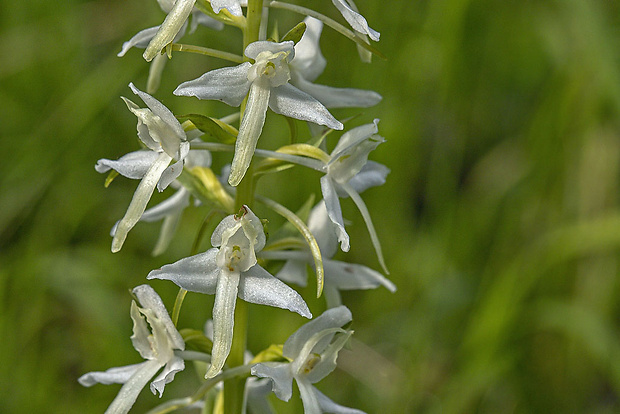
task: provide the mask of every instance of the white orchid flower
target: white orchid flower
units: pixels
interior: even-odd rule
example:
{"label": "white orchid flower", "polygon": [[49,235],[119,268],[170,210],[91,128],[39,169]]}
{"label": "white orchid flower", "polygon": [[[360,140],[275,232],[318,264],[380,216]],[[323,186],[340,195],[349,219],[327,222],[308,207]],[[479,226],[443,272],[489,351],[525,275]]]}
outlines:
{"label": "white orchid flower", "polygon": [[133,321],[133,334],[131,338],[134,347],[146,361],[141,363],[122,367],[112,368],[104,372],[91,372],[83,375],[77,380],[84,386],[89,387],[97,383],[107,384],[118,383],[124,384],[116,397],[106,411],[106,414],[116,414],[127,413],[135,402],[139,394],[144,387],[157,373],[160,369],[164,368],[150,385],[151,391],[161,397],[164,391],[165,385],[173,380],[176,373],[184,369],[184,360],[174,354],[174,350],[184,350],[185,344],[182,337],[175,327],[161,299],[149,285],[141,285],[132,290],[142,307],[137,306],[134,300],[131,306],[131,317]]}
{"label": "white orchid flower", "polygon": [[[397,287],[380,273],[363,265],[331,260],[338,248],[338,240],[326,208],[325,201],[321,201],[311,211],[308,221],[308,227],[314,236],[319,246],[323,260],[323,265],[325,274],[324,287],[324,293],[329,308],[342,305],[339,290],[353,290],[372,289],[383,286],[393,293]],[[275,276],[284,281],[305,287],[307,283],[307,265],[314,265],[313,256],[308,251],[265,251],[260,256],[267,259],[286,260],[285,264]]]}
{"label": "white orchid flower", "polygon": [[308,16],[304,21],[306,25],[306,30],[302,38],[295,46],[295,58],[290,62],[291,74],[290,83],[318,100],[327,108],[360,107],[372,107],[381,101],[381,95],[373,91],[348,88],[336,88],[313,83],[324,70],[326,65],[326,61],[321,52],[319,42],[323,24],[320,20]]}
{"label": "white orchid flower", "polygon": [[[112,251],[116,252],[121,249],[128,233],[140,219],[155,188],[162,191],[182,173],[184,159],[189,153],[190,146],[182,126],[169,109],[150,95],[137,89],[134,85],[130,84],[132,91],[142,99],[148,108],[140,108],[130,100],[123,98],[130,111],[136,115],[138,119],[137,129],[139,138],[148,149],[129,153],[117,160],[100,159],[94,168],[101,174],[113,169],[125,177],[141,180],[124,217],[119,221],[113,236]],[[178,160],[174,164],[169,165],[172,160]]]}
{"label": "white orchid flower", "polygon": [[283,349],[283,355],[291,362],[269,362],[256,364],[251,370],[252,374],[259,377],[271,379],[273,391],[280,400],[288,401],[292,395],[292,383],[295,379],[301,395],[305,414],[320,414],[325,412],[340,414],[364,414],[359,410],[345,407],[337,404],[319,391],[312,385],[325,377],[335,369],[338,353],[353,332],[340,328],[352,320],[351,312],[344,305],[326,311],[320,316],[304,325],[293,334],[285,343]]}
{"label": "white orchid flower", "polygon": [[361,35],[367,35],[374,41],[379,41],[380,37],[380,33],[369,27],[366,19],[359,13],[355,4],[352,0],[331,0],[334,5],[340,12],[346,21],[350,24],[354,31]]}
{"label": "white orchid flower", "polygon": [[308,121],[334,129],[342,129],[343,125],[330,114],[323,104],[313,97],[290,84],[291,72],[289,65],[295,56],[293,41],[278,43],[266,41],[258,41],[246,46],[245,55],[254,60],[254,64],[246,62],[234,67],[223,68],[211,71],[194,80],[182,83],[173,93],[177,96],[194,96],[200,99],[208,99],[219,100],[233,106],[239,106],[249,92],[246,108],[241,122],[229,179],[229,183],[234,186],[238,185],[249,166],[265,121],[266,111],[268,107],[277,113],[293,118]]}
{"label": "white orchid flower", "polygon": [[381,265],[386,273],[388,273],[383,258],[379,241],[367,208],[359,193],[370,187],[383,184],[388,173],[389,169],[381,164],[367,160],[369,153],[386,140],[378,134],[378,118],[373,123],[360,126],[349,131],[342,135],[337,145],[330,154],[330,159],[324,167],[326,173],[321,179],[321,188],[329,218],[332,222],[343,251],[348,251],[350,247],[349,237],[345,229],[339,197],[349,195],[360,211],[366,224]]}
{"label": "white orchid flower", "polygon": [[146,279],[157,279],[170,280],[186,290],[208,294],[215,294],[215,301],[213,311],[213,347],[211,364],[206,375],[207,379],[217,375],[224,365],[231,348],[234,322],[234,312],[237,297],[248,302],[288,309],[310,319],[311,314],[306,304],[300,295],[257,264],[256,254],[265,246],[265,236],[261,222],[248,207],[244,205],[241,215],[229,215],[216,227],[211,240],[213,248],[204,253],[183,259],[149,273]]}

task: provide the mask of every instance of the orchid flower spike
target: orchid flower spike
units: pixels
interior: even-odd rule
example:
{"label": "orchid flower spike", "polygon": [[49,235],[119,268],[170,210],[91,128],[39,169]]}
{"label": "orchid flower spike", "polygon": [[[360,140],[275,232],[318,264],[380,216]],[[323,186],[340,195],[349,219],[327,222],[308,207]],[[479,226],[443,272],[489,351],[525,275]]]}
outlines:
{"label": "orchid flower spike", "polygon": [[[314,236],[319,246],[322,256],[325,274],[324,291],[328,308],[342,305],[339,290],[351,290],[372,289],[383,286],[391,292],[396,292],[396,286],[380,273],[363,265],[338,261],[331,259],[337,251],[338,245],[337,236],[328,214],[324,199],[311,210],[308,221],[308,227]],[[286,260],[285,264],[275,276],[288,283],[292,283],[305,287],[307,283],[307,265],[313,266],[314,262],[311,254],[307,251],[293,251],[272,250],[261,253],[261,257],[274,260]]]}
{"label": "orchid flower spike", "polygon": [[124,384],[116,397],[106,411],[106,414],[110,413],[121,414],[126,413],[130,410],[144,386],[155,376],[160,369],[164,368],[150,385],[151,391],[161,397],[164,391],[165,385],[173,380],[176,373],[184,370],[184,360],[174,354],[174,350],[184,350],[185,344],[182,337],[175,327],[161,299],[149,285],[142,285],[132,289],[142,308],[133,301],[131,307],[131,317],[133,321],[133,334],[131,338],[134,347],[146,361],[138,364],[108,369],[104,372],[92,372],[82,375],[78,380],[81,385],[89,387],[97,383],[108,384],[117,383]]}
{"label": "orchid flower spike", "polygon": [[[120,220],[113,235],[112,252],[116,252],[121,249],[128,233],[140,219],[155,188],[162,191],[181,174],[185,157],[188,155],[190,147],[187,137],[181,125],[169,109],[150,95],[137,89],[131,82],[130,85],[131,90],[142,99],[148,108],[140,108],[134,103],[126,98],[122,98],[131,112],[138,117],[137,131],[140,139],[148,149],[129,153],[117,160],[100,159],[95,166],[96,171],[104,173],[112,169],[128,178],[141,180],[124,217]],[[175,164],[169,165],[172,160],[177,160]]]}
{"label": "orchid flower spike", "polygon": [[336,368],[336,362],[339,351],[343,348],[353,331],[340,328],[351,321],[352,317],[349,309],[344,306],[340,306],[326,311],[320,316],[301,327],[285,342],[283,349],[283,355],[291,362],[268,362],[256,364],[251,371],[252,375],[271,379],[273,391],[280,400],[287,401],[292,397],[292,381],[296,380],[301,396],[305,414],[320,414],[325,412],[340,414],[364,414],[360,410],[348,408],[337,404],[319,391],[312,385],[324,378]]}
{"label": "orchid flower spike", "polygon": [[266,41],[257,41],[247,46],[244,53],[247,57],[254,60],[254,64],[246,62],[234,67],[223,68],[211,71],[194,80],[182,83],[173,93],[177,96],[194,96],[200,99],[210,99],[219,100],[233,106],[239,106],[249,92],[246,108],[241,122],[229,179],[229,184],[237,186],[244,176],[249,166],[265,121],[267,107],[277,113],[293,118],[308,121],[334,129],[342,129],[343,125],[330,114],[323,104],[313,97],[290,84],[291,74],[290,62],[294,59],[294,45],[292,41],[277,43]]}
{"label": "orchid flower spike", "polygon": [[256,253],[262,250],[266,240],[261,221],[247,206],[243,206],[239,214],[227,216],[215,229],[211,241],[214,247],[206,252],[180,260],[149,273],[146,279],[158,279],[169,280],[186,290],[208,294],[215,294],[215,301],[212,314],[213,324],[213,347],[211,365],[206,374],[207,379],[216,376],[224,365],[231,348],[234,322],[234,312],[237,297],[248,302],[288,309],[310,319],[311,314],[305,302],[299,294],[257,264]]}
{"label": "orchid flower spike", "polygon": [[291,71],[291,84],[312,96],[322,103],[327,108],[362,107],[372,107],[381,101],[381,95],[373,91],[348,88],[336,88],[313,83],[319,75],[323,73],[327,63],[320,50],[319,41],[323,26],[322,21],[308,16],[304,21],[306,25],[306,29],[301,39],[295,46],[295,56],[290,65]]}

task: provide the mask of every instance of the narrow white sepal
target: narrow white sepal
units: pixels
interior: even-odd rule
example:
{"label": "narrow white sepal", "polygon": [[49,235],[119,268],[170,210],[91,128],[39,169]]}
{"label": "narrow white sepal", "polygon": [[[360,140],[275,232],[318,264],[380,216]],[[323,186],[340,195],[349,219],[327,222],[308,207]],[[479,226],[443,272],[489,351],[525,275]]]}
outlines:
{"label": "narrow white sepal", "polygon": [[160,178],[164,170],[166,169],[172,158],[164,152],[162,152],[143,177],[135,192],[130,204],[124,216],[117,225],[112,244],[112,253],[118,252],[121,249],[129,231],[134,227],[141,217]]}
{"label": "narrow white sepal", "polygon": [[228,181],[231,186],[236,186],[240,183],[246,172],[249,166],[264,124],[270,96],[270,91],[269,80],[260,76],[251,85],[247,102],[246,109],[240,127],[235,147],[235,151],[232,163],[230,175]]}
{"label": "narrow white sepal", "polygon": [[230,272],[225,269],[222,269],[219,276],[216,289],[213,311],[213,344],[211,364],[206,373],[205,378],[211,378],[217,375],[221,370],[230,352],[233,337],[234,319],[234,313],[240,276],[239,272]]}
{"label": "narrow white sepal", "polygon": [[172,9],[166,17],[160,28],[147,47],[143,55],[144,59],[147,61],[151,61],[156,55],[160,53],[163,48],[174,39],[185,23],[191,12],[196,0],[177,0]]}

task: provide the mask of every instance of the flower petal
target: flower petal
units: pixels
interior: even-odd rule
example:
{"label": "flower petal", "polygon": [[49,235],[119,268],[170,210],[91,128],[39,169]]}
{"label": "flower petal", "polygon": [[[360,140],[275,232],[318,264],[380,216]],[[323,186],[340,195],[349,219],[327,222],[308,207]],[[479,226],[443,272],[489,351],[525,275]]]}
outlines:
{"label": "flower petal", "polygon": [[322,31],[323,23],[319,20],[311,17],[307,17],[303,20],[306,25],[306,29],[300,41],[295,46],[295,56],[290,65],[298,75],[310,82],[314,81],[324,70],[326,65],[326,60],[322,54],[319,45],[319,39]]}
{"label": "flower petal", "polygon": [[337,334],[335,338],[321,354],[320,360],[316,363],[310,372],[305,375],[306,379],[311,383],[315,383],[321,380],[331,373],[337,367],[337,359],[339,351],[342,349],[354,331],[344,331],[346,332]]}
{"label": "flower petal", "polygon": [[146,208],[146,206],[163,172],[170,162],[172,157],[162,151],[142,179],[136,190],[128,208],[124,216],[119,222],[116,228],[112,243],[112,252],[117,252],[121,249],[129,231],[132,229],[139,220]]}
{"label": "flower petal", "polygon": [[215,296],[215,302],[213,308],[213,347],[212,351],[211,364],[206,373],[205,378],[212,378],[220,372],[230,352],[233,337],[234,319],[234,313],[239,285],[241,275],[237,272],[230,272],[226,269],[222,269],[219,276]]}
{"label": "flower petal", "polygon": [[133,333],[130,339],[134,347],[144,359],[155,359],[149,338],[151,333],[144,318],[138,309],[138,307],[134,301],[131,302],[130,315],[133,322]]}
{"label": "flower petal", "polygon": [[126,366],[110,368],[104,372],[90,372],[83,375],[77,381],[82,385],[88,387],[92,386],[98,383],[109,385],[110,384],[119,383],[121,384],[127,382],[135,372],[139,370],[145,362]]}
{"label": "flower petal", "polygon": [[329,218],[333,224],[339,241],[341,245],[341,249],[346,252],[349,251],[350,247],[349,237],[345,229],[340,203],[334,184],[329,176],[325,175],[320,180],[322,193],[324,198],[326,208]]}
{"label": "flower petal", "polygon": [[396,292],[396,286],[389,280],[380,273],[363,265],[330,260],[324,260],[324,265],[326,277],[326,283],[341,290],[352,290],[373,289],[382,286],[386,287],[390,292]]}
{"label": "flower petal", "polygon": [[250,164],[265,121],[267,108],[268,108],[271,89],[269,85],[269,79],[265,77],[258,77],[252,84],[250,88],[246,108],[241,123],[235,146],[235,150],[230,173],[228,181],[231,186],[236,186],[240,183],[246,172]]}
{"label": "flower petal", "polygon": [[97,161],[95,168],[97,172],[104,173],[112,169],[124,176],[131,179],[142,179],[151,166],[157,159],[159,155],[157,152],[146,150],[140,150],[138,151],[130,152],[117,160],[101,159]]}
{"label": "flower petal", "polygon": [[123,57],[127,52],[127,51],[133,47],[146,48],[148,44],[158,31],[161,26],[150,27],[139,32],[135,35],[129,40],[123,43],[121,51],[116,55],[119,57]]}
{"label": "flower petal", "polygon": [[167,216],[175,214],[189,206],[189,201],[190,193],[183,188],[181,188],[168,198],[155,206],[150,208],[144,212],[141,218],[141,221],[148,222],[158,221],[163,219]]}
{"label": "flower petal", "polygon": [[323,394],[318,389],[314,388],[315,394],[320,406],[322,411],[327,413],[340,414],[367,414],[360,410],[342,406],[336,403]]}
{"label": "flower petal", "polygon": [[[307,264],[305,261],[297,260],[288,260],[283,266],[279,272],[274,276],[288,283],[293,283],[304,288],[307,284]],[[312,257],[308,255],[308,260],[311,261]]]}
{"label": "flower petal", "polygon": [[106,414],[110,413],[119,414],[126,414],[131,408],[135,402],[139,394],[147,383],[157,372],[162,366],[157,360],[149,360],[141,364],[140,368],[126,381],[113,401],[106,411]]}
{"label": "flower petal", "polygon": [[312,122],[320,125],[324,125],[332,129],[340,130],[343,129],[343,125],[331,115],[324,105],[310,95],[287,83],[272,89],[269,103],[269,107],[275,112],[291,118]]}
{"label": "flower petal", "polygon": [[150,61],[169,43],[173,40],[185,25],[188,18],[192,10],[196,0],[177,0],[171,10],[166,17],[160,28],[147,47],[143,55],[145,60]]}
{"label": "flower petal", "polygon": [[307,318],[313,318],[303,298],[294,290],[270,274],[259,265],[255,265],[247,271],[243,273],[239,286],[239,297],[248,302],[287,309]]}
{"label": "flower petal", "polygon": [[283,355],[288,358],[294,360],[298,357],[304,346],[314,335],[322,331],[341,327],[352,320],[351,312],[344,306],[330,309],[326,311],[318,317],[302,326],[292,335],[288,339],[285,343],[283,349]]}
{"label": "flower petal", "polygon": [[132,292],[138,299],[143,308],[152,310],[157,318],[164,326],[171,342],[175,349],[184,350],[185,348],[185,344],[180,334],[173,323],[165,306],[162,300],[151,286],[144,284],[134,288]]}
{"label": "flower petal", "polygon": [[304,378],[296,377],[297,384],[300,392],[300,396],[302,400],[304,409],[304,414],[322,414],[322,412],[317,398],[315,392],[316,389]]}
{"label": "flower petal", "polygon": [[321,253],[324,259],[328,259],[334,256],[338,248],[338,240],[331,221],[328,214],[325,202],[326,201],[322,200],[311,210],[308,220],[308,227],[314,236],[320,248]]}
{"label": "flower petal", "polygon": [[292,385],[293,377],[289,363],[273,362],[267,362],[254,365],[251,369],[252,375],[263,378],[267,378],[271,379],[273,392],[275,393],[278,398],[284,401],[289,401],[292,395]]}
{"label": "flower petal", "polygon": [[380,37],[380,33],[370,28],[365,18],[354,9],[350,4],[354,5],[351,0],[332,0],[332,2],[340,12],[345,19],[351,26],[357,32],[368,35],[373,41],[379,41]]}
{"label": "flower petal", "polygon": [[159,397],[161,397],[164,391],[165,385],[173,381],[176,373],[181,371],[185,368],[184,361],[182,358],[175,356],[166,364],[164,368],[160,373],[150,385],[150,389],[153,394],[159,393]]}
{"label": "flower petal", "polygon": [[223,9],[228,10],[232,15],[237,16],[241,16],[242,14],[241,6],[239,0],[211,0],[210,2],[214,12],[217,14]]}
{"label": "flower petal", "polygon": [[239,106],[248,93],[251,82],[247,79],[248,70],[252,65],[248,62],[246,62],[234,67],[227,67],[207,72],[200,77],[196,79],[182,83],[177,87],[173,93],[178,96],[193,96],[203,100],[218,100],[232,106]]}
{"label": "flower petal", "polygon": [[382,96],[374,91],[349,88],[339,88],[321,85],[312,83],[296,75],[290,83],[302,91],[307,93],[315,98],[327,108],[369,107],[374,106],[382,100]]}
{"label": "flower petal", "polygon": [[216,287],[220,269],[216,266],[215,259],[218,249],[213,248],[203,253],[182,259],[172,264],[166,265],[160,269],[152,271],[147,275],[147,279],[154,279],[169,280],[181,287],[189,291],[207,294],[214,294],[216,291]]}
{"label": "flower petal", "polygon": [[335,148],[331,151],[331,156],[333,159],[341,156],[373,135],[378,133],[378,127],[379,119],[374,119],[372,123],[362,125],[347,131],[341,137]]}
{"label": "flower petal", "polygon": [[[357,193],[361,193],[369,188],[382,185],[386,182],[386,178],[390,171],[391,170],[384,165],[373,161],[368,161],[354,177],[350,179],[348,183]],[[338,194],[342,197],[345,195]]]}

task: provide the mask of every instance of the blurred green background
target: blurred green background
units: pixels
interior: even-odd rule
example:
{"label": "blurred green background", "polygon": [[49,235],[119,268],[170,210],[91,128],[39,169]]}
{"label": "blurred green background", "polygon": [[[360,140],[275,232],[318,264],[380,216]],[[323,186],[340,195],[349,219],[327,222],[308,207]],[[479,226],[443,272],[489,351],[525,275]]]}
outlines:
{"label": "blurred green background", "polygon": [[[386,185],[363,193],[381,239],[397,294],[381,290],[346,293],[343,298],[354,314],[355,343],[340,355],[340,369],[318,386],[337,402],[373,413],[620,413],[620,288],[618,283],[620,240],[620,2],[600,0],[460,0],[380,1],[360,0],[356,4],[383,38],[377,47],[390,59],[362,65],[352,44],[325,28],[321,47],[329,63],[319,83],[373,89],[385,96],[381,104],[364,112],[352,125],[380,118],[380,133],[388,139],[371,156],[393,169]],[[4,157],[0,170],[0,413],[101,413],[118,392],[119,386],[80,387],[76,380],[83,373],[141,361],[130,342],[129,289],[144,282],[148,271],[187,255],[205,208],[188,211],[172,248],[159,258],[149,256],[160,225],[140,224],[131,233],[122,253],[110,254],[109,228],[125,211],[137,182],[119,178],[107,190],[93,167],[98,158],[115,158],[136,149],[135,120],[118,96],[130,96],[129,81],[144,89],[148,67],[135,48],[123,60],[115,56],[123,42],[139,30],[161,23],[163,15],[154,0],[32,1],[0,1],[0,150]],[[158,98],[178,113],[200,111],[218,116],[231,112],[226,105],[174,97],[170,93],[177,84],[227,63],[215,59],[177,53],[167,67]],[[287,312],[252,306],[250,346],[255,353],[272,341],[281,343],[303,320]],[[266,181],[260,191],[296,209],[308,195],[291,178],[311,184],[317,193],[317,176],[296,169]],[[338,257],[379,268],[361,217],[349,200],[343,202],[353,242],[351,252]],[[212,298],[189,294],[180,323],[199,329],[210,314]],[[166,388],[165,399],[188,394],[199,382],[191,366]],[[237,53],[241,42],[234,30],[217,33],[203,29],[183,41],[213,45],[233,37]],[[177,290],[170,283],[152,283],[170,308]],[[133,411],[142,412],[161,401],[144,389]],[[310,6],[342,21],[329,1],[320,0]],[[299,17],[280,12],[282,33],[297,22]],[[300,402],[275,403],[281,412],[300,412]],[[269,116],[274,129],[287,127],[279,117]],[[356,109],[333,111],[340,118],[359,113]],[[321,301],[309,300],[313,312],[321,313]],[[258,212],[277,223],[278,219],[259,205]],[[311,297],[313,285],[303,292]]]}

